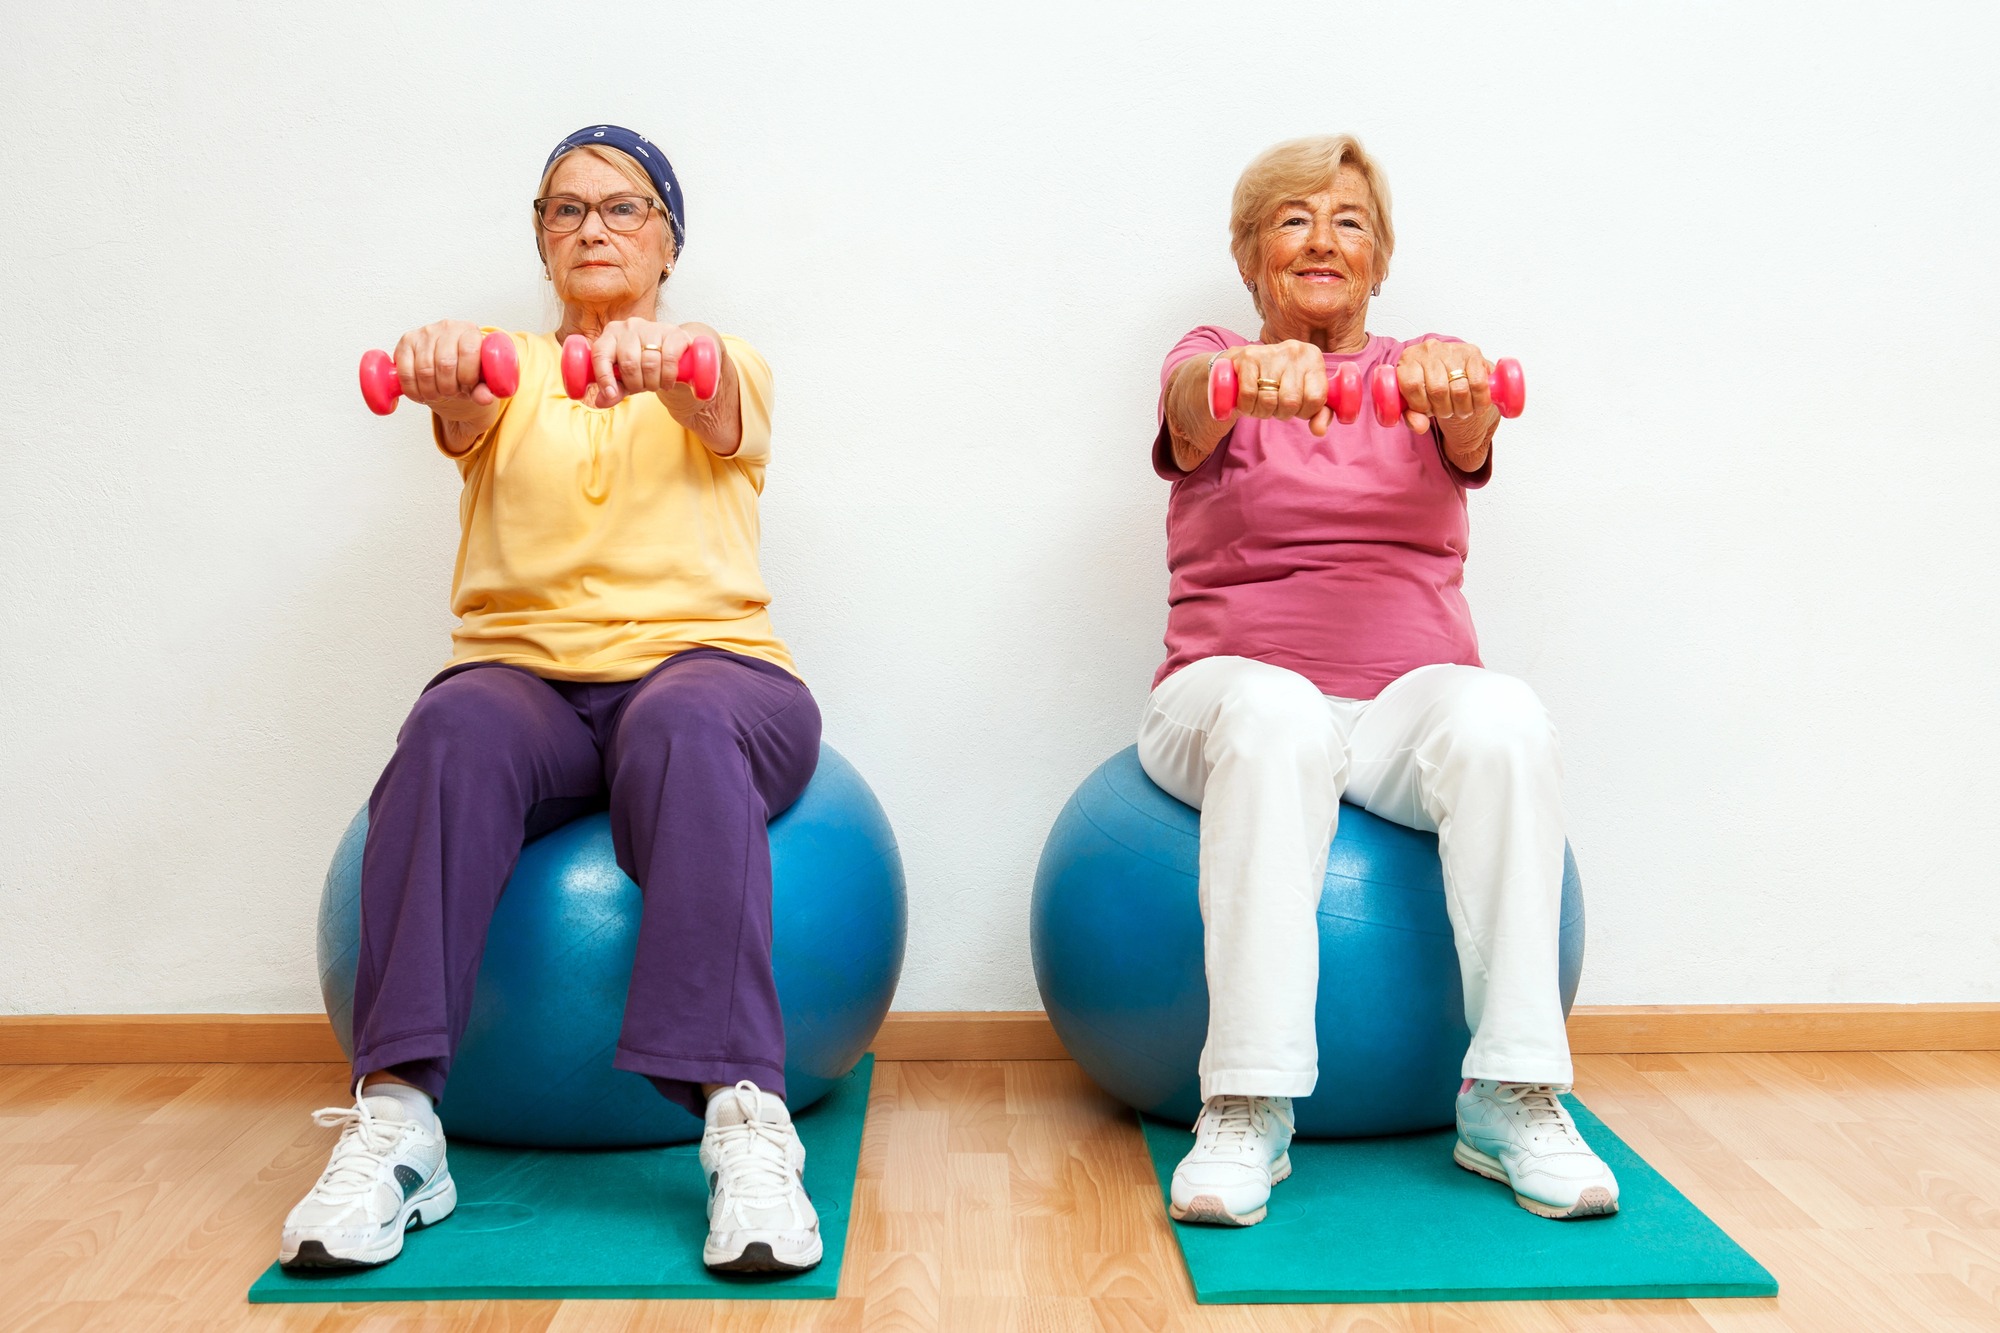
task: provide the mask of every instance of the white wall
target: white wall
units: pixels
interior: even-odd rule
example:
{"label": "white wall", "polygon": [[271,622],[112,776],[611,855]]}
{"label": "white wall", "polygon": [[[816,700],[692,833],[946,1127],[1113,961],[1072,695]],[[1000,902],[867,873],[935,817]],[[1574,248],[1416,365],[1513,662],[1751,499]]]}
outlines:
{"label": "white wall", "polygon": [[1025,906],[1043,833],[1076,781],[1127,740],[1161,646],[1165,488],[1145,465],[1159,358],[1194,323],[1253,324],[1225,251],[1225,200],[1248,156],[1282,136],[1352,129],[1380,155],[1395,187],[1401,249],[1372,326],[1455,331],[1526,362],[1532,407],[1502,435],[1496,483],[1475,498],[1471,593],[1490,664],[1532,680],[1565,728],[1574,834],[1591,906],[1586,1002],[2000,999],[1996,853],[1996,381],[1994,9],[1803,5],[1249,6],[554,6],[513,1],[451,12],[423,4],[8,6],[0,31],[0,718],[0,1010],[303,1010],[316,1007],[311,930],[321,873],[415,692],[445,657],[456,482],[413,410],[374,420],[353,388],[358,351],[446,314],[537,327],[546,317],[525,202],[549,145],[585,121],[631,123],[670,149],[693,204],[673,308],[752,338],[776,367],[780,432],[764,513],[775,614],[824,705],[830,738],[868,774],[900,831],[914,901],[902,1008],[1032,1007]]}

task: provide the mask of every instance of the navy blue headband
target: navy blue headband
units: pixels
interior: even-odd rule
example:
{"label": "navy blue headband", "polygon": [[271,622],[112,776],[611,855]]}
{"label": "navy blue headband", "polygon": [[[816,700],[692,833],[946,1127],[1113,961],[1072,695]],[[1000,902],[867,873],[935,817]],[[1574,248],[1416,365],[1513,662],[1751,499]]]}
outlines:
{"label": "navy blue headband", "polygon": [[564,138],[551,153],[545,165],[544,172],[565,154],[577,148],[592,145],[614,148],[632,156],[641,166],[664,202],[669,214],[676,259],[683,252],[685,243],[684,204],[672,166],[664,153],[643,136],[631,130],[608,124],[587,126]]}

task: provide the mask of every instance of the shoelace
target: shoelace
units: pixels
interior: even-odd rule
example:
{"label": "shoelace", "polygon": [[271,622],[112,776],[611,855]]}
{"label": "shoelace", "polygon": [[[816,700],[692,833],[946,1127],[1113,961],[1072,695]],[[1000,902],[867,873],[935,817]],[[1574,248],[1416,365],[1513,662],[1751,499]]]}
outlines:
{"label": "shoelace", "polygon": [[1205,1103],[1193,1129],[1199,1138],[1205,1126],[1209,1127],[1208,1141],[1213,1149],[1240,1153],[1246,1150],[1252,1133],[1262,1133],[1273,1119],[1289,1130],[1294,1129],[1294,1120],[1271,1099],[1253,1096],[1221,1095]]}
{"label": "shoelace", "polygon": [[1552,1136],[1566,1143],[1582,1144],[1582,1140],[1562,1108],[1553,1085],[1539,1084],[1514,1084],[1502,1083],[1495,1088],[1495,1098],[1503,1103],[1517,1104],[1526,1112],[1529,1134],[1538,1139]]}
{"label": "shoelace", "polygon": [[378,1120],[369,1109],[357,1083],[355,1105],[344,1107],[327,1107],[312,1113],[315,1124],[342,1131],[326,1170],[314,1189],[330,1200],[344,1201],[363,1196],[372,1188],[401,1136],[401,1126]]}
{"label": "shoelace", "polygon": [[764,1206],[784,1199],[795,1181],[788,1150],[791,1138],[784,1123],[764,1116],[761,1091],[746,1079],[730,1089],[745,1117],[742,1123],[718,1127],[715,1147],[733,1195],[745,1202]]}

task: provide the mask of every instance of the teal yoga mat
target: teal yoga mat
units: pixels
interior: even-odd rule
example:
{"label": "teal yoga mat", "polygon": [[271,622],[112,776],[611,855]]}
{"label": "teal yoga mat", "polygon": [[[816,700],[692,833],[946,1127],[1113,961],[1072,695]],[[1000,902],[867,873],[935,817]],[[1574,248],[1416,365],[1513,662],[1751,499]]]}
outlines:
{"label": "teal yoga mat", "polygon": [[[1620,1179],[1621,1211],[1611,1217],[1558,1222],[1518,1208],[1508,1188],[1457,1167],[1451,1160],[1451,1130],[1387,1138],[1294,1143],[1292,1177],[1274,1188],[1265,1221],[1243,1229],[1175,1224],[1173,1228],[1200,1304],[1341,1303],[1776,1296],[1777,1283],[1765,1269],[1574,1098],[1565,1098],[1580,1130]],[[1146,1119],[1143,1133],[1165,1199],[1173,1169],[1193,1142],[1185,1127]]]}
{"label": "teal yoga mat", "polygon": [[795,1117],[808,1156],[806,1177],[820,1220],[825,1255],[819,1267],[800,1275],[714,1275],[699,1260],[706,1231],[706,1191],[693,1143],[645,1150],[545,1151],[453,1143],[448,1150],[460,1200],[452,1216],[436,1226],[409,1233],[401,1256],[380,1268],[344,1273],[289,1275],[273,1264],[249,1289],[251,1303],[398,1301],[445,1299],[832,1299],[839,1283],[874,1057],[868,1056],[823,1099]]}

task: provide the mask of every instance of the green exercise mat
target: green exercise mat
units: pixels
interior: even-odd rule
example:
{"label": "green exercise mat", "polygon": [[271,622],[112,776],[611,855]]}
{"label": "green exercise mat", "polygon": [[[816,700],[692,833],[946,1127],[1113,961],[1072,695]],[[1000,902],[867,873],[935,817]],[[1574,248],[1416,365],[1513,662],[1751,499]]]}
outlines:
{"label": "green exercise mat", "polygon": [[410,1232],[400,1257],[376,1269],[289,1275],[273,1264],[249,1289],[251,1303],[402,1301],[441,1299],[832,1299],[839,1283],[874,1057],[867,1057],[821,1101],[796,1116],[797,1129],[807,1150],[807,1180],[819,1217],[825,1257],[817,1268],[798,1275],[715,1275],[701,1265],[707,1193],[693,1143],[646,1150],[544,1151],[452,1143],[448,1152],[460,1199],[453,1214],[435,1227]]}
{"label": "green exercise mat", "polygon": [[[1621,1212],[1609,1217],[1561,1221],[1540,1218],[1517,1206],[1510,1190],[1453,1164],[1453,1130],[1376,1139],[1298,1142],[1291,1148],[1293,1175],[1273,1190],[1265,1221],[1246,1229],[1174,1223],[1173,1229],[1200,1304],[1341,1303],[1775,1296],[1779,1288],[1768,1272],[1574,1098],[1565,1098],[1581,1132],[1619,1177]],[[1186,1127],[1145,1119],[1142,1130],[1165,1199],[1175,1166],[1193,1143]]]}

